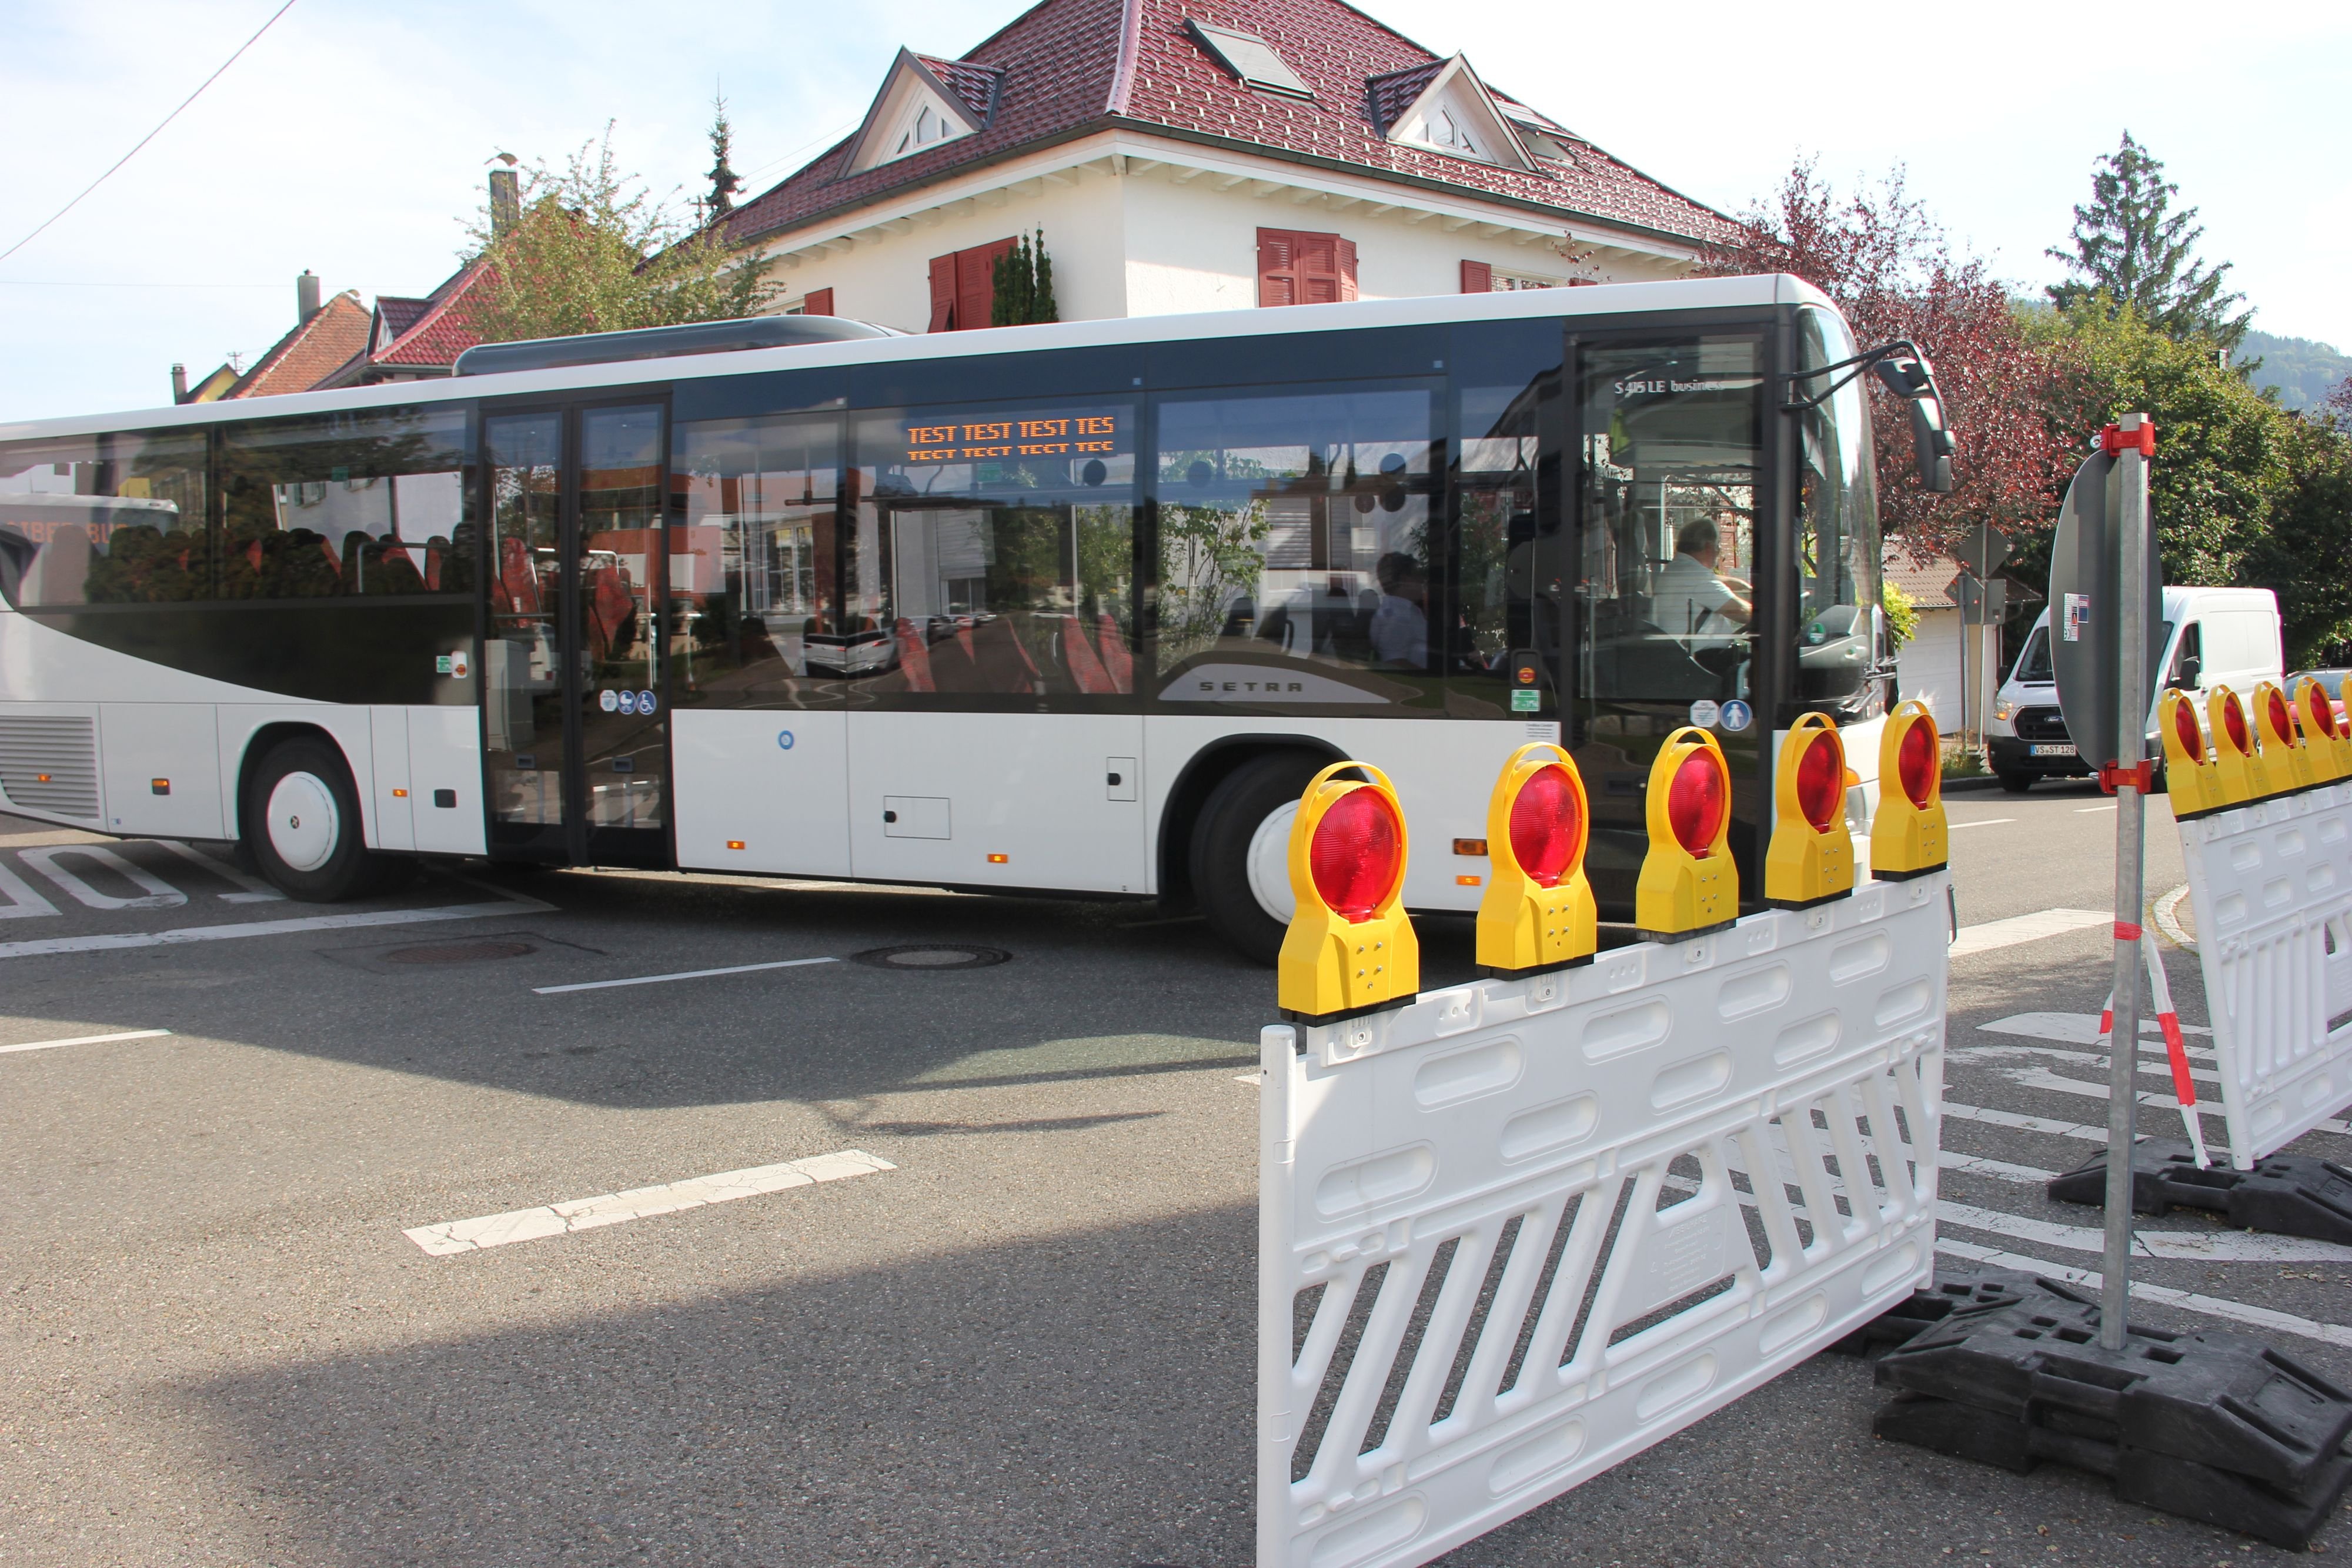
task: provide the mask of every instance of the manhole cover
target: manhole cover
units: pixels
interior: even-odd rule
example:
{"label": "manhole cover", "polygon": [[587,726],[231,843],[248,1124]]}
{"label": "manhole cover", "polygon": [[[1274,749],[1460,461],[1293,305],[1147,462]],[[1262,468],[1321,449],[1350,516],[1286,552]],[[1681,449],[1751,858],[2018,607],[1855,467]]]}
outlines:
{"label": "manhole cover", "polygon": [[380,954],[381,962],[403,965],[460,964],[508,959],[527,956],[538,951],[533,943],[509,939],[405,947]]}
{"label": "manhole cover", "polygon": [[1009,961],[1013,955],[1001,949],[970,945],[910,945],[873,949],[853,955],[853,962],[896,969],[943,970],[970,969],[991,967]]}

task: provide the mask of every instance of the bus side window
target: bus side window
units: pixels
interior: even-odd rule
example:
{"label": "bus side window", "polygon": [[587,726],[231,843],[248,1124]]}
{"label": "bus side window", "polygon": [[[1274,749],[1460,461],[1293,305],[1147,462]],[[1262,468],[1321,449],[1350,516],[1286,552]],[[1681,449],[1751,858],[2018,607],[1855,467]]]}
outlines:
{"label": "bus side window", "polygon": [[839,697],[828,653],[835,645],[835,561],[840,488],[840,421],[834,415],[772,415],[680,423],[674,434],[667,544],[672,632],[670,685],[672,703],[728,707],[794,707]]}
{"label": "bus side window", "polygon": [[467,439],[464,409],[438,405],[255,422],[230,426],[223,433],[221,471],[225,518],[217,596],[230,600],[459,594],[471,591],[474,569],[465,481]]}
{"label": "bus side window", "polygon": [[1450,632],[1444,653],[1450,711],[1497,717],[1557,717],[1557,695],[1547,682],[1532,694],[1512,690],[1513,654],[1534,652],[1548,664],[1559,646],[1558,537],[1538,538],[1536,487],[1538,378],[1523,384],[1461,387],[1454,428],[1459,433],[1453,448],[1455,526],[1452,534]]}
{"label": "bus side window", "polygon": [[106,435],[0,448],[0,533],[10,539],[0,563],[0,591],[22,608],[67,607],[89,603],[172,603],[208,598],[212,577],[212,555],[205,517],[205,443],[201,431]]}

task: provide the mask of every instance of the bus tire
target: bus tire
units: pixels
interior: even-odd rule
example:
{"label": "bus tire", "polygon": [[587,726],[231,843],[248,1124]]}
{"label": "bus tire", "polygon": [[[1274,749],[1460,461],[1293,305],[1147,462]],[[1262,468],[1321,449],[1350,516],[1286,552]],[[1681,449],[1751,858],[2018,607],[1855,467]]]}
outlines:
{"label": "bus tire", "polygon": [[1310,753],[1286,751],[1259,758],[1236,768],[1213,789],[1194,824],[1189,847],[1191,879],[1196,900],[1211,926],[1242,956],[1270,967],[1276,961],[1288,924],[1287,861],[1288,825],[1305,789],[1325,760]]}
{"label": "bus tire", "polygon": [[2021,794],[2028,792],[2034,782],[2035,775],[2026,772],[2012,770],[2000,770],[1996,776],[2000,787],[2006,793]]}
{"label": "bus tire", "polygon": [[367,849],[356,792],[341,756],[331,744],[313,737],[298,737],[274,746],[249,777],[242,817],[247,840],[262,876],[292,898],[309,902],[336,902],[362,895],[381,884],[385,869],[380,858]]}

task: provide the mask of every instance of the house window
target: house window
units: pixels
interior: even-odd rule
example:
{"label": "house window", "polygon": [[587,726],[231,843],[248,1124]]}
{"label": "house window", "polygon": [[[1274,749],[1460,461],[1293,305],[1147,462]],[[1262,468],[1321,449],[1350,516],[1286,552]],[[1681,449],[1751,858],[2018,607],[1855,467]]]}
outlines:
{"label": "house window", "polygon": [[1313,91],[1264,38],[1254,34],[1190,21],[1188,25],[1197,43],[1245,87],[1312,99]]}
{"label": "house window", "polygon": [[1484,156],[1468,133],[1459,123],[1448,109],[1441,107],[1433,112],[1426,123],[1426,137],[1432,145],[1475,157]]}
{"label": "house window", "polygon": [[993,273],[997,259],[1013,249],[1015,241],[1009,238],[931,259],[929,270],[931,308],[929,330],[935,333],[990,327],[993,298]]}
{"label": "house window", "polygon": [[1269,307],[1353,300],[1359,297],[1356,244],[1337,234],[1258,229],[1258,305]]}
{"label": "house window", "polygon": [[892,153],[894,159],[950,138],[956,131],[936,105],[927,102],[920,106],[914,120],[905,131]]}

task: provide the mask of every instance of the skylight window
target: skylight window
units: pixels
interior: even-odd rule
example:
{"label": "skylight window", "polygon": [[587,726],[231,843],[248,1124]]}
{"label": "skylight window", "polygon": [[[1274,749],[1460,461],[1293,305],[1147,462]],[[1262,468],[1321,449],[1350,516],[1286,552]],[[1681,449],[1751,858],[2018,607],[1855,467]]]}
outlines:
{"label": "skylight window", "polygon": [[1313,91],[1264,39],[1254,35],[1192,21],[1189,25],[1199,44],[1245,86],[1307,99],[1313,98]]}

